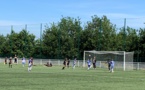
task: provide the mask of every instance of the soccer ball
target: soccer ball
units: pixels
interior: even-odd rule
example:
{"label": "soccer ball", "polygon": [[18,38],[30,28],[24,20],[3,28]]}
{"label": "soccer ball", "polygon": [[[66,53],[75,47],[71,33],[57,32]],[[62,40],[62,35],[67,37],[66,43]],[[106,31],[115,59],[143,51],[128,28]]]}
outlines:
{"label": "soccer ball", "polygon": [[90,54],[89,57],[91,56]]}

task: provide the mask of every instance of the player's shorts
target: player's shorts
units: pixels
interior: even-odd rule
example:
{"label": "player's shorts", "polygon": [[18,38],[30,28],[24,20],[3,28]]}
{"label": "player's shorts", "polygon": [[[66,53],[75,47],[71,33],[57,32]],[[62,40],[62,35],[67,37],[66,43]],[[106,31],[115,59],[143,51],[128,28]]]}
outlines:
{"label": "player's shorts", "polygon": [[17,63],[17,59],[15,59],[14,62]]}
{"label": "player's shorts", "polygon": [[22,64],[25,64],[25,62],[22,62]]}
{"label": "player's shorts", "polygon": [[33,64],[29,64],[28,67],[31,67],[32,65]]}
{"label": "player's shorts", "polygon": [[112,65],[109,67],[112,69],[115,67]]}
{"label": "player's shorts", "polygon": [[9,66],[10,65],[13,63],[9,62]]}

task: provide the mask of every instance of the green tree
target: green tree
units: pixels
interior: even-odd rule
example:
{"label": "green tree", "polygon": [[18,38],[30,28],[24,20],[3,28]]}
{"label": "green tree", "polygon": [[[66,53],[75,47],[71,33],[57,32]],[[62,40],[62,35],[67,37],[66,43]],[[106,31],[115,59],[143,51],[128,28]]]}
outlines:
{"label": "green tree", "polygon": [[[116,31],[115,26],[109,21],[111,20],[108,20],[106,16],[104,16],[101,18],[99,18],[99,17],[95,15],[96,16],[92,16],[92,21],[87,23],[87,24],[84,30],[82,35],[84,35],[80,38],[82,38],[83,45],[83,49],[86,50],[107,50],[105,51],[110,50],[116,50],[116,46],[115,48],[116,44],[115,45],[116,41]],[[111,47],[114,46],[113,48]]]}
{"label": "green tree", "polygon": [[66,57],[73,58],[71,57],[76,56],[78,55],[78,51],[79,39],[80,38],[79,35],[81,29],[79,17],[78,19],[76,19],[69,17],[65,17],[65,18],[63,17],[60,21],[60,22],[56,24],[52,23],[50,27],[47,27],[45,31],[44,30],[43,39],[43,45],[44,54],[50,56],[48,57],[62,58]]}
{"label": "green tree", "polygon": [[145,29],[141,28],[138,30],[140,31],[138,35],[139,39],[139,47],[140,57],[144,57],[145,55],[145,50],[144,52],[145,48]]}
{"label": "green tree", "polygon": [[31,34],[29,34],[26,30],[22,30],[20,33],[16,33],[13,29],[9,35],[8,33],[3,44],[2,50],[5,55],[8,56],[12,56],[12,58],[15,54],[16,55],[20,57],[25,56],[25,57],[29,57],[33,55],[34,51],[35,46],[34,48],[34,46],[35,36]]}
{"label": "green tree", "polygon": [[[2,35],[0,35],[0,43],[1,41],[0,48],[0,56],[5,56],[5,53],[8,53],[6,49],[6,46],[5,46],[7,42],[6,38]],[[4,50],[4,48],[5,48],[5,49]]]}

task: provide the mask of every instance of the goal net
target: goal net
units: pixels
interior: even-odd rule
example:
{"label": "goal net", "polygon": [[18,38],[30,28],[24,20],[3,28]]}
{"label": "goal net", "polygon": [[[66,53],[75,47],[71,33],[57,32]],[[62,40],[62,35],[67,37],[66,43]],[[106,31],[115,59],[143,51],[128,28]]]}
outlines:
{"label": "goal net", "polygon": [[86,66],[86,62],[89,58],[93,59],[95,57],[97,61],[96,65],[99,67],[104,68],[108,68],[107,60],[111,60],[113,59],[115,63],[115,69],[123,69],[124,71],[127,70],[133,70],[133,58],[134,52],[117,51],[98,51],[92,50],[94,51],[84,51],[83,65],[84,67]]}

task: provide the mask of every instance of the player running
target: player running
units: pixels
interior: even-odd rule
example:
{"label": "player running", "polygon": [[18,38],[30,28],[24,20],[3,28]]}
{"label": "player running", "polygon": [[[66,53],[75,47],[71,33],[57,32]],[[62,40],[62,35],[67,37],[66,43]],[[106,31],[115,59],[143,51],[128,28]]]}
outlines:
{"label": "player running", "polygon": [[69,58],[67,61],[67,66],[69,69],[70,60]]}
{"label": "player running", "polygon": [[12,68],[12,57],[10,57],[9,60],[9,68]]}
{"label": "player running", "polygon": [[75,58],[73,62],[73,69],[75,69],[75,64],[76,66],[77,59]]}
{"label": "player running", "polygon": [[64,70],[67,65],[67,59],[66,57],[63,63],[63,67],[62,70]]}
{"label": "player running", "polygon": [[113,58],[110,62],[110,72],[114,72],[114,63]]}
{"label": "player running", "polygon": [[91,59],[90,56],[92,55],[89,55],[89,58],[87,62],[88,66],[88,70],[90,70],[91,63]]}
{"label": "player running", "polygon": [[30,58],[28,62],[28,71],[30,72],[32,69],[32,58]]}
{"label": "player running", "polygon": [[26,61],[24,57],[23,56],[22,61],[22,65],[24,68]]}

